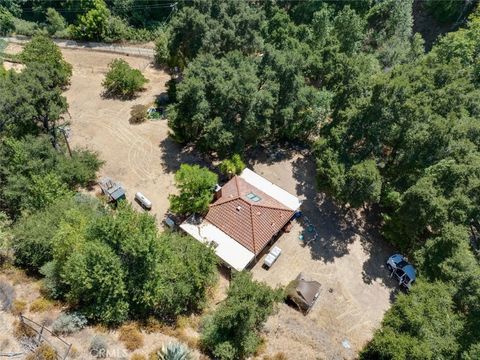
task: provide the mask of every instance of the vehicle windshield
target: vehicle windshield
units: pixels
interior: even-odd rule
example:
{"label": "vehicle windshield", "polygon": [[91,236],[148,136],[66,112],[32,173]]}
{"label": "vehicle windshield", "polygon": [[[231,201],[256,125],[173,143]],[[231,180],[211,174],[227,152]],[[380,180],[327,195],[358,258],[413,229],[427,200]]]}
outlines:
{"label": "vehicle windshield", "polygon": [[397,267],[400,268],[402,268],[406,266],[407,265],[409,265],[409,263],[404,260],[400,261],[398,264],[397,262]]}

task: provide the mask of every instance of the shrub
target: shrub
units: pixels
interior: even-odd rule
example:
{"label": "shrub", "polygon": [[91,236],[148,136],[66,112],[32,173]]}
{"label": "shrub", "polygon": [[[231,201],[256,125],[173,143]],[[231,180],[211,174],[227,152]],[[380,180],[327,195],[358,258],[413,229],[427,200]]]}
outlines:
{"label": "shrub", "polygon": [[111,96],[117,96],[121,98],[130,98],[134,96],[136,92],[140,91],[148,81],[138,69],[133,69],[124,59],[115,59],[110,63],[108,71],[102,85],[105,89],[106,95]]}
{"label": "shrub", "polygon": [[13,304],[15,300],[15,291],[13,287],[8,283],[4,281],[0,281],[0,309],[4,311],[10,311],[12,308]]}
{"label": "shrub", "polygon": [[10,34],[15,29],[14,18],[12,14],[5,8],[2,6],[0,6],[0,35],[5,36]]}
{"label": "shrub", "polygon": [[208,209],[208,207],[213,198],[213,192],[218,180],[217,175],[206,168],[195,165],[182,164],[175,175],[175,182],[180,194],[170,196],[170,207],[173,213],[182,215],[186,215],[196,213],[205,213]]}
{"label": "shrub", "polygon": [[144,105],[138,104],[133,106],[130,113],[131,117],[130,116],[129,122],[132,124],[138,124],[143,122],[147,120],[148,115],[147,111],[148,107]]}
{"label": "shrub", "polygon": [[207,318],[202,331],[202,345],[211,352],[214,357],[223,360],[230,360],[249,357],[255,353],[263,341],[259,334],[269,316],[274,312],[276,303],[283,298],[283,292],[279,290],[272,290],[268,285],[252,280],[251,273],[241,272],[235,275],[228,290],[228,296],[211,317]]}
{"label": "shrub", "polygon": [[219,166],[219,170],[225,175],[229,177],[240,174],[245,168],[246,166],[241,157],[239,154],[234,154],[230,159],[226,159],[221,162]]}
{"label": "shrub", "polygon": [[55,9],[51,8],[48,8],[46,14],[46,19],[47,23],[46,28],[48,32],[50,35],[54,35],[58,32],[64,31],[66,28],[66,24],[65,20],[60,13],[58,13]]}
{"label": "shrub", "polygon": [[115,16],[111,16],[108,20],[107,24],[108,24],[106,28],[102,39],[106,42],[117,42],[131,38],[131,30],[127,22],[123,19]]}
{"label": "shrub", "polygon": [[141,354],[136,353],[131,356],[130,360],[147,360],[146,356],[142,354]]}
{"label": "shrub", "polygon": [[21,300],[14,300],[10,310],[13,315],[19,315],[23,313],[25,311],[27,304],[25,301]]}
{"label": "shrub", "polygon": [[190,350],[184,345],[180,343],[176,342],[174,343],[170,343],[164,346],[160,350],[156,352],[156,359],[161,360],[188,360],[192,359],[192,355]]}
{"label": "shrub", "polygon": [[38,298],[31,303],[29,308],[31,313],[32,312],[43,312],[51,310],[54,306],[52,302],[47,299],[43,298]]}
{"label": "shrub", "polygon": [[14,20],[15,32],[17,35],[32,36],[40,34],[42,34],[42,30],[39,27],[35,22],[31,22],[23,19],[15,18]]}
{"label": "shrub", "polygon": [[57,353],[55,349],[49,345],[47,344],[42,344],[33,352],[35,353],[30,354],[25,357],[25,360],[57,360]]}
{"label": "shrub", "polygon": [[36,336],[37,334],[34,330],[23,322],[21,321],[16,321],[14,324],[14,329],[13,334],[15,338],[19,339],[28,338],[32,338]]}
{"label": "shrub", "polygon": [[140,332],[135,324],[129,324],[121,327],[119,331],[119,339],[125,346],[129,351],[133,351],[138,349],[143,346],[143,336],[141,332]]}
{"label": "shrub", "polygon": [[168,38],[165,32],[162,32],[158,37],[155,43],[155,62],[160,65],[164,65],[168,63],[169,59],[168,40]]}
{"label": "shrub", "polygon": [[92,356],[99,358],[105,358],[107,355],[108,348],[107,341],[105,337],[100,335],[97,335],[93,337],[89,347],[89,351]]}
{"label": "shrub", "polygon": [[71,313],[69,314],[62,314],[56,319],[52,325],[52,331],[56,334],[71,334],[79,331],[84,328],[87,324],[87,319],[83,315],[76,313]]}

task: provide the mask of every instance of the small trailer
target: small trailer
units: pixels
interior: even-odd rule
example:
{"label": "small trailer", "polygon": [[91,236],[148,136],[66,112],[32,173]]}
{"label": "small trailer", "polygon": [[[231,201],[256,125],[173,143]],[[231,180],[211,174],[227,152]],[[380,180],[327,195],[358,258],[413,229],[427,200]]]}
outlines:
{"label": "small trailer", "polygon": [[140,192],[137,192],[135,195],[135,199],[144,209],[149,210],[152,208],[152,202],[144,195]]}
{"label": "small trailer", "polygon": [[125,195],[125,191],[123,188],[120,183],[118,183],[107,177],[106,178],[102,178],[98,183],[101,189],[103,194],[106,196],[109,202],[118,202],[119,200],[123,200],[127,197]]}

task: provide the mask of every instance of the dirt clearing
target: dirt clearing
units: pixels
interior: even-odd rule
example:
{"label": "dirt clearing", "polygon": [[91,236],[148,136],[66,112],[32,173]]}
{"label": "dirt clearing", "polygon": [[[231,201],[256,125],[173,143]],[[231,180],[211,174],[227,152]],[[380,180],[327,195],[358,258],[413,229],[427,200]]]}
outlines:
{"label": "dirt clearing", "polygon": [[[303,271],[322,284],[320,298],[309,315],[304,316],[289,306],[282,304],[278,313],[270,318],[265,329],[265,336],[268,340],[266,354],[285,353],[288,359],[353,359],[364,344],[372,337],[374,329],[378,328],[384,313],[389,307],[395,287],[383,265],[391,251],[374,231],[366,225],[365,214],[346,212],[316,192],[314,165],[307,152],[276,151],[271,157],[260,151],[249,164],[256,172],[303,200],[302,209],[304,216],[293,228],[289,234],[284,234],[276,244],[283,250],[282,255],[269,271],[261,269],[262,257],[252,271],[255,279],[265,281],[272,286],[285,285]],[[144,59],[80,50],[62,49],[65,59],[73,65],[71,85],[66,94],[69,104],[71,131],[70,141],[74,148],[86,148],[96,151],[105,163],[98,176],[108,176],[124,185],[129,200],[139,209],[133,200],[135,192],[140,191],[153,202],[152,212],[160,223],[168,207],[168,195],[175,192],[174,173],[182,163],[200,163],[199,156],[180,147],[168,138],[168,128],[166,120],[151,121],[138,125],[129,125],[130,109],[134,104],[152,104],[158,96],[166,91],[165,84],[169,76]],[[123,58],[132,66],[141,70],[150,81],[137,99],[126,101],[103,98],[101,84],[110,62],[116,58]],[[156,333],[146,337],[146,349],[169,339],[164,334]],[[93,330],[89,327],[78,336],[84,347]],[[19,51],[19,46],[9,46],[9,52]],[[111,334],[111,341],[115,342],[115,334]]]}
{"label": "dirt clearing", "polygon": [[252,270],[254,278],[267,282],[271,286],[286,285],[302,271],[322,284],[318,301],[306,317],[290,306],[281,303],[278,313],[269,319],[265,329],[268,340],[267,352],[271,353],[282,352],[290,359],[353,359],[366,342],[371,339],[374,330],[379,327],[385,311],[389,308],[395,287],[383,265],[391,251],[372,230],[365,228],[365,220],[362,214],[354,213],[345,213],[330,201],[316,192],[314,182],[314,165],[307,155],[286,153],[274,159],[261,156],[259,160],[253,163],[254,170],[269,180],[296,195],[303,201],[302,206],[303,217],[295,223],[290,233],[282,235],[275,245],[282,249],[282,254],[269,271],[262,268],[264,255]]}

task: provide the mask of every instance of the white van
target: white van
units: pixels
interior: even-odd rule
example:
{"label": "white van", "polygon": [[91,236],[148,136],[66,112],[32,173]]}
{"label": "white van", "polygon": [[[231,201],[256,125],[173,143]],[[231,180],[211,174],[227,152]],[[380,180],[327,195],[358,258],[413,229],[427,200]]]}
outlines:
{"label": "white van", "polygon": [[152,208],[152,204],[150,200],[145,197],[142,193],[138,192],[135,195],[135,200],[139,202],[142,207],[148,210],[149,210]]}

